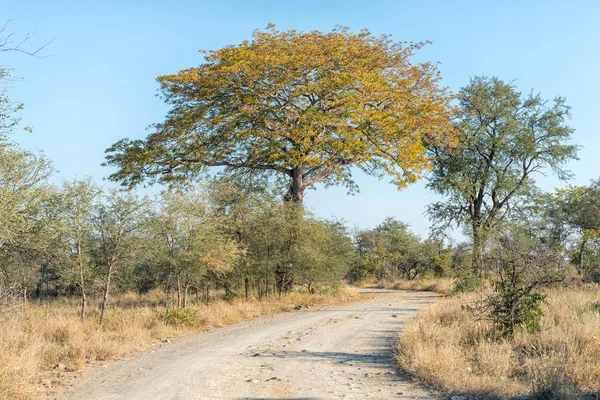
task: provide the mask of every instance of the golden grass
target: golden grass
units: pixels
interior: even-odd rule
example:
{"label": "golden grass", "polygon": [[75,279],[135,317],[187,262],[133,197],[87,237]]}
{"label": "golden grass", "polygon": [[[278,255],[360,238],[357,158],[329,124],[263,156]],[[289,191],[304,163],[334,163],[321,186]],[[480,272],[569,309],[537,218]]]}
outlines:
{"label": "golden grass", "polygon": [[443,299],[419,314],[406,328],[401,335],[398,358],[402,368],[422,380],[446,392],[466,394],[473,397],[502,398],[527,394],[537,394],[541,398],[578,398],[582,393],[595,394],[600,388],[600,306],[600,289],[596,286],[576,289],[560,288],[548,289],[541,332],[535,334],[519,333],[511,340],[495,338],[491,324],[486,321],[476,321],[472,313],[462,306],[476,299],[477,295],[471,294]]}
{"label": "golden grass", "polygon": [[90,310],[86,322],[82,325],[79,320],[79,309],[76,301],[55,301],[47,303],[31,303],[21,312],[4,316],[0,322],[0,399],[21,400],[43,397],[49,390],[41,384],[44,380],[52,382],[51,392],[57,391],[70,373],[54,369],[59,364],[64,364],[68,371],[77,371],[89,363],[121,358],[137,351],[142,350],[165,338],[173,338],[262,316],[291,310],[297,304],[312,306],[336,304],[361,299],[360,295],[354,289],[345,289],[336,294],[328,295],[292,293],[280,299],[276,297],[265,301],[252,300],[248,301],[236,300],[232,302],[215,301],[207,305],[192,305],[188,308],[195,317],[193,326],[173,325],[166,322],[166,307],[162,305],[157,292],[146,297],[133,294],[122,295],[113,302],[116,306],[109,309],[102,327],[97,324],[98,314],[97,308]]}

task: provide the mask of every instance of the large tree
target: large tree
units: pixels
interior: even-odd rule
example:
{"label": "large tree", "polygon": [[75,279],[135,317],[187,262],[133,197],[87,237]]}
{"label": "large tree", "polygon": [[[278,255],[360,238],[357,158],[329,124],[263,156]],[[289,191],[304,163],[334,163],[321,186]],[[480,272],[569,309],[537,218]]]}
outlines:
{"label": "large tree", "polygon": [[442,227],[454,224],[467,228],[473,239],[473,267],[479,270],[482,266],[485,243],[489,232],[508,216],[510,212],[532,193],[535,188],[534,175],[551,168],[561,180],[568,178],[570,173],[562,168],[566,162],[576,157],[577,146],[569,143],[573,130],[565,123],[569,116],[569,108],[561,96],[549,102],[532,93],[523,96],[513,84],[504,82],[497,78],[475,77],[458,95],[459,108],[455,122],[461,144],[451,151],[435,146],[431,147],[434,168],[429,183],[430,188],[446,197],[446,201],[435,203],[429,207],[429,213]]}
{"label": "large tree", "polygon": [[319,182],[329,185],[344,184],[355,190],[350,171],[353,166],[378,177],[389,175],[398,187],[414,182],[428,166],[424,141],[442,145],[453,142],[449,124],[449,95],[439,84],[440,77],[435,63],[411,63],[412,55],[425,44],[395,42],[388,36],[377,37],[365,30],[355,34],[346,28],[338,28],[328,33],[319,32],[279,31],[270,25],[266,31],[255,31],[252,40],[205,53],[205,62],[197,67],[158,77],[164,99],[171,108],[165,121],[154,126],[155,130],[144,140],[122,139],[107,150],[107,164],[119,168],[109,177],[127,186],[148,182],[170,183],[188,179],[205,171],[205,167],[223,167],[223,173],[248,171],[252,177],[258,174],[278,174],[289,186],[287,199],[301,203],[305,189]]}

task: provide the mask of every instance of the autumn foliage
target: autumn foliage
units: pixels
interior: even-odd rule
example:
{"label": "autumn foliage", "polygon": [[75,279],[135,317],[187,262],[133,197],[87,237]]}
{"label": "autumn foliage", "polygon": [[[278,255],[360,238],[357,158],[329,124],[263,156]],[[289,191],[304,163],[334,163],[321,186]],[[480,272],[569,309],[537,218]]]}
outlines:
{"label": "autumn foliage", "polygon": [[252,176],[276,173],[289,184],[288,199],[302,201],[304,189],[316,183],[345,184],[352,190],[351,166],[381,178],[388,174],[399,189],[415,181],[429,165],[425,150],[425,142],[446,145],[454,143],[449,125],[449,95],[440,84],[440,75],[434,63],[413,64],[410,57],[426,43],[395,42],[388,36],[377,37],[365,30],[355,34],[342,26],[328,33],[320,32],[278,31],[271,25],[264,31],[255,31],[252,40],[204,53],[205,62],[197,67],[158,77],[164,99],[171,108],[165,121],[155,125],[155,131],[144,140],[123,139],[107,150],[107,163],[119,168],[110,178],[130,186],[144,181],[170,183],[189,179],[211,166],[225,167],[225,173],[236,171],[252,172]]}

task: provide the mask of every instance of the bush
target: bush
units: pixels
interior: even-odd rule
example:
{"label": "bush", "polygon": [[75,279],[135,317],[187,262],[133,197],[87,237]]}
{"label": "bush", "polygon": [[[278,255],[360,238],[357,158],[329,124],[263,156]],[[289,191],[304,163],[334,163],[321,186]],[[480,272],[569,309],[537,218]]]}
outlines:
{"label": "bush", "polygon": [[499,334],[504,337],[512,337],[517,328],[523,328],[528,332],[537,332],[540,328],[540,319],[542,315],[541,305],[546,297],[540,289],[564,280],[564,271],[561,267],[563,256],[559,251],[538,238],[531,236],[525,227],[516,226],[511,229],[501,233],[496,239],[491,251],[487,257],[488,269],[496,275],[494,286],[494,294],[479,302],[478,310],[483,318],[487,318],[493,321]]}
{"label": "bush", "polygon": [[475,275],[470,273],[461,276],[455,281],[453,289],[453,293],[457,294],[458,293],[462,293],[473,292],[484,288],[484,283],[482,279]]}
{"label": "bush", "polygon": [[165,323],[168,325],[179,326],[192,327],[197,326],[199,322],[197,314],[191,309],[187,308],[167,308],[165,314]]}
{"label": "bush", "polygon": [[444,277],[450,275],[452,271],[452,264],[450,258],[443,258],[438,256],[434,256],[431,262],[431,265],[433,273],[436,278]]}
{"label": "bush", "polygon": [[513,292],[512,289],[507,287],[501,283],[496,284],[496,290],[499,295],[496,302],[492,303],[494,307],[491,312],[491,317],[501,334],[508,336],[512,335],[517,327],[524,329],[528,333],[535,333],[541,331],[540,320],[543,315],[541,306],[544,302],[546,298],[545,294],[540,292],[530,293],[525,293],[522,291]]}

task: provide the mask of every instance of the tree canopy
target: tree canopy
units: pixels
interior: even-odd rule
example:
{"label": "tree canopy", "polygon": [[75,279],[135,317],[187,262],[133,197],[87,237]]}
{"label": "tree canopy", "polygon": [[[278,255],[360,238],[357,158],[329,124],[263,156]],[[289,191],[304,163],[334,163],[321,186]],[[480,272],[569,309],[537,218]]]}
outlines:
{"label": "tree canopy", "polygon": [[109,178],[126,186],[147,182],[171,183],[189,179],[205,172],[207,167],[224,167],[223,173],[247,172],[251,175],[276,174],[289,185],[288,199],[301,202],[305,189],[319,182],[329,185],[342,184],[356,190],[351,171],[352,165],[380,178],[388,174],[399,188],[414,182],[429,165],[426,155],[425,141],[441,146],[454,142],[449,122],[449,94],[440,84],[440,75],[436,65],[428,62],[415,64],[410,59],[425,43],[394,42],[389,36],[376,37],[367,30],[354,33],[341,26],[328,33],[319,32],[279,31],[271,25],[264,31],[255,31],[251,40],[204,53],[205,62],[199,66],[158,78],[165,101],[171,107],[164,122],[154,125],[154,131],[143,140],[122,139],[107,150],[107,164],[118,168]]}
{"label": "tree canopy", "polygon": [[535,187],[533,175],[551,169],[561,179],[567,179],[570,175],[563,167],[566,162],[576,157],[577,146],[569,143],[573,130],[566,122],[570,115],[564,98],[558,97],[551,103],[532,93],[523,96],[513,84],[504,82],[497,78],[477,77],[458,93],[459,108],[455,121],[461,145],[451,151],[435,146],[431,147],[434,168],[429,184],[430,188],[447,197],[446,201],[433,204],[429,209],[430,215],[444,226],[451,224],[467,227],[473,238],[473,263],[481,266],[481,256],[486,234],[518,206],[520,201],[531,195]]}

